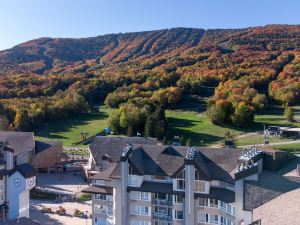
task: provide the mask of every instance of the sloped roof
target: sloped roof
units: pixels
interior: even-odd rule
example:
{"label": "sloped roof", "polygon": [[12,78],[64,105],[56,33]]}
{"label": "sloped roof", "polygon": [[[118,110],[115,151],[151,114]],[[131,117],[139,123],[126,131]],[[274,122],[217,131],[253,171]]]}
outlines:
{"label": "sloped roof", "polygon": [[300,189],[300,176],[292,176],[286,175],[290,171],[295,169],[298,163],[300,163],[300,159],[299,157],[288,164],[280,170],[276,172],[267,171],[263,171],[259,176],[259,181],[246,181],[244,184],[245,193],[244,196],[244,209],[251,211],[256,208],[280,196],[285,193],[298,189]]}
{"label": "sloped roof", "polygon": [[113,195],[113,188],[111,187],[102,186],[102,187],[92,185],[82,190],[83,193],[91,193],[100,194],[109,195]]}
{"label": "sloped roof", "polygon": [[[178,146],[148,145],[133,144],[132,146],[134,150],[129,157],[130,164],[141,174],[159,175],[168,176],[173,176],[184,167],[185,157],[184,157],[188,148],[187,146]],[[195,166],[204,180],[222,180],[230,183],[234,182],[231,172],[237,167],[239,158],[242,151],[237,149],[233,150],[218,148],[196,148],[195,162]]]}
{"label": "sloped roof", "polygon": [[37,154],[42,152],[54,146],[61,145],[62,145],[62,142],[56,141],[35,141],[35,153]]}
{"label": "sloped roof", "polygon": [[34,136],[33,132],[22,132],[4,131],[0,131],[0,139],[6,141],[14,151],[14,155],[16,155],[26,151],[33,150],[34,150],[35,146]]}
{"label": "sloped roof", "polygon": [[90,178],[94,179],[107,180],[111,180],[111,176],[118,164],[116,163],[110,163],[107,169],[104,170],[98,173],[97,173]]}
{"label": "sloped roof", "polygon": [[108,156],[111,161],[116,162],[120,160],[120,157],[124,147],[128,144],[140,144],[147,145],[149,144],[154,145],[158,144],[158,143],[157,139],[153,138],[135,137],[115,137],[99,136],[94,139],[94,140],[89,147],[89,148],[94,159],[97,165],[99,165],[101,161],[103,156]]}
{"label": "sloped roof", "polygon": [[253,212],[253,220],[261,220],[262,224],[283,225],[294,225],[299,224],[300,218],[300,188],[295,190],[294,190],[284,194],[257,208]]}
{"label": "sloped roof", "polygon": [[34,176],[38,173],[37,172],[33,167],[31,164],[27,163],[23,164],[17,166],[12,170],[8,173],[11,175],[15,173],[17,171],[25,178],[29,178]]}
{"label": "sloped roof", "polygon": [[[133,169],[135,174],[142,175],[147,174],[149,175],[174,176],[180,172],[184,168],[185,160],[185,155],[188,148],[187,146],[173,146],[153,145],[133,144],[132,146],[133,150],[128,160]],[[195,168],[200,172],[201,179],[206,180],[220,180],[231,183],[234,183],[233,172],[237,168],[239,156],[243,153],[238,149],[233,150],[218,148],[196,148],[195,163]],[[119,163],[112,163],[110,167],[94,176],[97,179],[102,179],[107,180],[111,178],[120,178],[120,167]]]}

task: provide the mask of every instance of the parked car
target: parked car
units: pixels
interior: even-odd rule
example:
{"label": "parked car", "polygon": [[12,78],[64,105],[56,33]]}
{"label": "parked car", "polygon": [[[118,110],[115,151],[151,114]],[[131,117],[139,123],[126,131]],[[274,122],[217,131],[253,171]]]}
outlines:
{"label": "parked car", "polygon": [[50,207],[43,207],[41,210],[42,213],[52,213],[52,211]]}
{"label": "parked car", "polygon": [[59,209],[55,212],[59,215],[66,215],[66,209],[64,207],[60,206],[59,205]]}

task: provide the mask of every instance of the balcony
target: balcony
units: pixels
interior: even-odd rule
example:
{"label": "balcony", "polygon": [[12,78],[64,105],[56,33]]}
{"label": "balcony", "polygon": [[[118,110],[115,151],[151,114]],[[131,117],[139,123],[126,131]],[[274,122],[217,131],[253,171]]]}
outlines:
{"label": "balcony", "polygon": [[172,220],[172,216],[164,214],[157,212],[153,212],[152,215],[153,219],[163,220],[166,221],[171,222]]}
{"label": "balcony", "polygon": [[173,202],[172,204],[172,201],[159,199],[152,199],[152,202],[157,205],[172,206]]}

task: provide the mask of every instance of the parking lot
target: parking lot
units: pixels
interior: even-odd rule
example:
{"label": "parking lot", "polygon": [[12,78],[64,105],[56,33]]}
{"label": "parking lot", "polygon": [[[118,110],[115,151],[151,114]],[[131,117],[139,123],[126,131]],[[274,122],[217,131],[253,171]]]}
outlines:
{"label": "parking lot", "polygon": [[38,174],[37,177],[37,186],[43,188],[45,188],[54,192],[60,193],[62,193],[60,192],[73,194],[79,192],[83,189],[87,187],[88,187],[88,183],[84,182],[83,178],[78,174],[74,177],[74,173],[54,173],[52,174]]}
{"label": "parking lot", "polygon": [[[90,217],[92,208],[91,201],[81,202],[59,202],[48,200],[30,199],[30,218],[41,224],[46,225],[66,225],[70,224],[75,225],[92,225],[92,219]],[[37,174],[37,187],[48,192],[56,193],[61,194],[73,195],[79,192],[88,186],[88,185],[82,178],[78,173],[75,177],[74,173],[63,173],[61,174],[55,173],[51,174]],[[74,217],[75,210],[78,210],[84,213],[89,218],[85,219],[85,218]],[[59,209],[60,206],[66,210],[66,215],[59,215],[53,212]],[[41,210],[43,207],[51,208],[52,213],[42,213]]]}
{"label": "parking lot", "polygon": [[[49,201],[41,200],[31,200],[30,203],[30,218],[41,224],[46,225],[70,225],[68,224],[75,225],[91,225],[93,220],[89,218],[91,214],[92,205],[91,207],[91,201],[80,203],[69,202],[57,203]],[[42,214],[41,209],[44,207],[51,208],[52,211],[56,211],[59,207],[60,205],[66,209],[66,215],[62,216],[57,214],[43,213]],[[75,211],[75,209],[77,209],[83,212],[88,215],[88,217],[88,219],[81,218],[75,217],[73,215]]]}

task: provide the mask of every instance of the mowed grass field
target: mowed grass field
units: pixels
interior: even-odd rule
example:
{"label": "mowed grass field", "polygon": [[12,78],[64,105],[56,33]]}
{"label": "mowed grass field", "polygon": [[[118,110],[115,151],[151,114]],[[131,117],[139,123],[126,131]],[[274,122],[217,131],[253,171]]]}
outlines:
{"label": "mowed grass field", "polygon": [[185,140],[191,137],[192,144],[195,145],[205,146],[210,145],[219,145],[223,142],[226,132],[230,131],[233,135],[238,135],[243,132],[238,130],[230,127],[224,127],[212,124],[207,117],[205,112],[199,113],[191,111],[179,111],[181,110],[171,111],[170,110],[165,113],[168,119],[168,139],[172,139],[172,137],[177,136],[183,136]]}
{"label": "mowed grass field", "polygon": [[[224,143],[225,135],[228,131],[235,136],[237,146],[244,145],[250,145],[263,143],[264,139],[263,135],[255,133],[259,131],[262,132],[264,126],[278,125],[281,126],[293,126],[300,127],[300,114],[300,106],[294,107],[295,111],[295,122],[291,123],[286,120],[283,115],[283,107],[273,106],[263,115],[256,115],[254,125],[247,129],[237,129],[232,127],[220,126],[212,124],[207,117],[205,111],[201,110],[186,109],[180,110],[167,110],[166,114],[168,121],[168,126],[167,137],[170,142],[174,136],[183,136],[185,141],[190,137],[193,145],[202,146],[220,146]],[[60,121],[56,121],[46,124],[39,130],[35,134],[38,140],[44,139],[62,141],[65,146],[73,146],[74,142],[81,140],[81,132],[88,132],[89,137],[101,131],[108,126],[107,119],[110,113],[113,109],[104,106],[100,106],[98,112],[91,113]],[[289,141],[289,139],[271,137],[270,142],[278,142]],[[289,149],[296,151],[298,145],[294,143]],[[280,149],[285,149],[285,146],[280,146]],[[299,151],[300,151],[300,143],[299,145]]]}
{"label": "mowed grass field", "polygon": [[35,135],[38,140],[53,140],[62,141],[65,146],[73,146],[73,143],[82,139],[81,132],[88,132],[88,137],[102,131],[107,125],[107,119],[112,109],[103,106],[99,106],[99,111],[91,113],[83,114],[72,118],[56,121],[51,122],[46,124],[39,130],[35,132]]}

